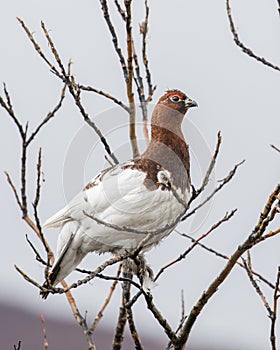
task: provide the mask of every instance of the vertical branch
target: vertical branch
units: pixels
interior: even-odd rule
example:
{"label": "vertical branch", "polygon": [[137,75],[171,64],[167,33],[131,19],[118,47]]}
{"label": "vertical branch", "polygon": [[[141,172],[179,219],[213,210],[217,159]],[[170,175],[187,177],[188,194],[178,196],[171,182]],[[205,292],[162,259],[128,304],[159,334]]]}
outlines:
{"label": "vertical branch", "polygon": [[113,345],[112,349],[115,350],[119,350],[121,349],[124,336],[124,332],[126,323],[127,317],[126,309],[124,301],[125,301],[125,290],[124,283],[126,283],[127,282],[123,282],[122,300],[122,304],[119,310],[119,314],[118,321],[115,332],[114,340],[112,345]]}
{"label": "vertical branch", "polygon": [[107,0],[100,0],[102,10],[104,18],[106,22],[111,35],[114,47],[117,54],[119,58],[123,72],[123,74],[125,81],[127,80],[128,76],[128,72],[127,67],[124,56],[120,47],[118,43],[118,38],[114,27],[111,20],[108,8]]}
{"label": "vertical branch", "polygon": [[46,324],[45,319],[42,313],[40,317],[41,320],[43,332],[43,342],[44,350],[48,350],[48,345],[49,345],[48,343],[46,329]]}
{"label": "vertical branch", "polygon": [[135,49],[133,44],[133,58],[135,65],[135,69],[136,77],[134,77],[134,80],[137,87],[138,97],[140,102],[140,106],[142,111],[143,121],[143,131],[147,146],[149,143],[149,136],[147,124],[148,117],[147,106],[147,102],[145,96],[143,81],[142,77],[140,73],[140,69],[138,59]]}
{"label": "vertical branch", "polygon": [[274,290],[273,307],[273,313],[271,319],[271,331],[270,338],[272,349],[272,350],[276,350],[276,334],[275,330],[276,326],[276,321],[278,305],[279,294],[280,276],[280,266],[278,266],[278,271],[275,286]]}
{"label": "vertical branch", "polygon": [[[130,331],[135,345],[135,349],[138,350],[143,350],[143,348],[138,334],[135,325],[134,321],[132,308],[127,308],[127,318],[129,326]],[[131,286],[130,282],[125,282],[123,283],[124,297],[124,306],[126,307],[127,304],[130,300],[130,292]],[[128,272],[124,272],[124,277],[125,277],[132,280],[133,276],[131,272],[127,271]]]}
{"label": "vertical branch", "polygon": [[130,300],[130,293],[131,285],[130,281],[133,276],[130,270],[129,263],[124,262],[123,267],[123,276],[124,278],[122,286],[122,305],[119,311],[119,317],[114,339],[113,344],[113,350],[120,350],[122,346],[124,330],[125,330],[126,321],[128,321],[129,328],[135,345],[135,350],[143,350],[143,348],[138,334],[135,325],[133,317],[133,313],[131,308],[126,306]]}
{"label": "vertical branch", "polygon": [[132,0],[125,0],[126,16],[126,24],[127,46],[127,65],[128,75],[126,81],[127,95],[130,109],[129,113],[130,121],[130,139],[133,155],[134,158],[139,156],[139,152],[137,142],[135,128],[135,117],[136,113],[134,96],[133,89],[133,49],[132,26],[132,21],[131,6]]}
{"label": "vertical branch", "polygon": [[45,273],[47,277],[48,273],[48,272],[50,265],[51,260],[53,260],[53,254],[48,244],[42,231],[42,229],[38,213],[38,206],[40,198],[41,184],[41,177],[42,157],[42,150],[43,149],[39,148],[37,166],[37,173],[36,192],[34,202],[33,201],[34,215],[35,221],[38,232],[39,237],[45,249],[47,256],[47,263]]}
{"label": "vertical branch", "polygon": [[146,12],[144,21],[140,24],[140,34],[142,34],[142,58],[146,73],[146,79],[148,87],[148,96],[146,100],[147,104],[148,103],[152,100],[153,94],[157,86],[153,86],[151,77],[151,73],[149,67],[149,63],[147,53],[147,37],[148,29],[149,13],[149,9],[148,2],[149,1],[145,0],[145,12]]}

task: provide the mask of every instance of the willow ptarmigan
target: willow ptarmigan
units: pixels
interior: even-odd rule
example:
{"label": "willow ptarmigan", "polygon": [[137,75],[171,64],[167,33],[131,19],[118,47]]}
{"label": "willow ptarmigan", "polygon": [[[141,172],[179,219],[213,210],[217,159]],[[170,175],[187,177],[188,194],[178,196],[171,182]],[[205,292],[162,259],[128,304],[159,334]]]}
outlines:
{"label": "willow ptarmigan", "polygon": [[[181,124],[185,114],[189,108],[197,106],[196,102],[187,97],[184,93],[178,90],[168,90],[159,100],[153,111],[151,122],[151,141],[146,150],[140,157],[121,164],[117,164],[102,171],[77,195],[61,210],[46,221],[44,228],[60,228],[60,233],[58,238],[57,249],[58,255],[48,279],[43,286],[48,288],[49,284],[55,286],[74,270],[84,257],[90,252],[104,253],[109,252],[118,255],[135,249],[145,236],[144,231],[160,231],[150,237],[144,246],[143,251],[150,249],[169,234],[173,230],[167,226],[171,224],[184,212],[191,195],[190,170],[189,150],[181,129]],[[117,230],[116,226],[123,227],[129,227],[140,232]],[[43,298],[47,298],[48,292],[43,291],[41,294]],[[86,213],[100,220],[99,223]]]}

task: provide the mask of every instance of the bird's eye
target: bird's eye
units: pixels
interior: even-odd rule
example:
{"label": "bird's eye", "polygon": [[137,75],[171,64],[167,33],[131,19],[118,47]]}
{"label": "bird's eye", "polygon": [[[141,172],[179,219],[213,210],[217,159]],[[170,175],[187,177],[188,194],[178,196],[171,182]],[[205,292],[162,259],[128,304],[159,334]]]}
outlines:
{"label": "bird's eye", "polygon": [[177,102],[181,99],[176,95],[175,95],[171,97],[171,99],[173,102]]}

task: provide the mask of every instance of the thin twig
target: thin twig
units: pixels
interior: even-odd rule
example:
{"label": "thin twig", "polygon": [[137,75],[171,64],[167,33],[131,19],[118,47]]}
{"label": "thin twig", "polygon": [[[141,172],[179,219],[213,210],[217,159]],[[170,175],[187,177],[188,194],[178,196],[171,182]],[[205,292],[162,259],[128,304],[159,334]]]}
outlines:
{"label": "thin twig", "polygon": [[73,97],[77,107],[79,108],[79,110],[83,117],[85,122],[92,128],[93,128],[97,135],[99,136],[100,140],[103,144],[106,151],[110,157],[111,157],[115,164],[118,164],[119,162],[117,158],[113,152],[112,152],[110,147],[105,137],[101,131],[93,121],[92,119],[86,111],[80,100],[80,91],[78,87],[77,87],[76,91],[73,87],[73,83],[68,86],[70,92]]}
{"label": "thin twig", "polygon": [[164,330],[171,342],[172,342],[173,346],[178,343],[178,339],[175,333],[172,329],[172,328],[167,321],[163,316],[159,310],[158,310],[153,302],[153,299],[151,294],[143,294],[145,298],[146,303],[148,308],[152,313],[155,318]]}
{"label": "thin twig", "polygon": [[276,330],[275,332],[276,326],[276,322],[278,305],[278,301],[280,294],[279,295],[280,276],[280,266],[278,266],[277,276],[274,290],[273,299],[273,313],[271,319],[271,329],[270,338],[272,349],[272,350],[276,350]]}
{"label": "thin twig", "polygon": [[126,21],[126,14],[124,10],[122,8],[118,1],[119,0],[114,0],[116,7],[123,20]]}
{"label": "thin twig", "polygon": [[151,72],[149,68],[149,63],[147,53],[147,39],[148,29],[149,15],[149,11],[148,0],[145,0],[145,17],[144,21],[140,24],[140,33],[142,36],[142,58],[146,73],[146,80],[148,87],[148,96],[146,100],[147,104],[148,103],[152,100],[154,91],[155,91],[156,87],[157,86],[153,86],[151,76]]}
{"label": "thin twig", "polygon": [[44,339],[43,337],[43,342],[44,350],[48,350],[48,345],[49,345],[48,343],[46,329],[46,324],[45,319],[42,313],[40,316],[40,317],[42,325],[43,333]]}
{"label": "thin twig", "polygon": [[[41,21],[41,28],[42,28],[48,43],[50,46],[52,52],[59,67],[64,78],[69,77],[67,73],[66,69],[65,69],[59,54],[58,51],[57,51],[53,41],[49,34],[49,31],[47,30],[43,21]],[[67,83],[67,80],[66,81]]]}
{"label": "thin twig", "polygon": [[148,113],[147,108],[147,104],[145,96],[143,81],[143,79],[141,75],[140,70],[137,53],[136,53],[134,45],[133,46],[133,59],[135,64],[135,68],[136,76],[134,79],[137,89],[138,94],[138,98],[140,102],[140,106],[142,111],[143,129],[144,136],[146,141],[146,145],[150,144],[149,143],[149,134],[147,125]]}
{"label": "thin twig", "polygon": [[0,103],[2,107],[6,110],[8,114],[12,119],[17,127],[22,139],[24,138],[25,134],[23,127],[20,123],[15,114],[7,88],[5,83],[3,83],[3,86],[6,99],[6,103],[4,100],[0,95]]}
{"label": "thin twig", "polygon": [[[273,144],[269,145],[275,150],[280,153],[280,149],[274,145]],[[280,0],[279,0],[279,1],[280,1]]]}
{"label": "thin twig", "polygon": [[21,344],[22,342],[23,341],[19,340],[17,345],[13,345],[14,350],[20,350],[21,348]]}
{"label": "thin twig", "polygon": [[43,126],[49,122],[49,120],[53,118],[58,110],[61,108],[65,95],[66,85],[64,85],[62,89],[59,101],[52,111],[50,111],[40,124],[39,124],[35,130],[29,137],[26,142],[27,146],[33,141],[35,137],[39,132]]}
{"label": "thin twig", "polygon": [[63,79],[63,76],[61,75],[60,74],[56,68],[46,57],[38,44],[35,40],[33,35],[30,31],[28,27],[26,26],[24,22],[21,18],[17,17],[17,19],[21,25],[35,49],[39,55],[47,64],[52,71],[58,76],[62,79]]}
{"label": "thin twig", "polygon": [[17,203],[21,210],[23,209],[23,207],[21,201],[17,192],[17,190],[8,172],[5,171],[4,173],[5,173],[7,181],[11,188],[13,192]]}
{"label": "thin twig", "polygon": [[114,103],[118,105],[122,108],[127,112],[129,112],[129,107],[126,105],[120,100],[108,93],[98,89],[94,88],[90,86],[86,86],[79,84],[78,83],[78,88],[79,88],[84,91],[86,91],[93,92],[106,98],[113,101]]}
{"label": "thin twig", "polygon": [[26,236],[25,236],[28,243],[31,248],[35,254],[36,260],[40,262],[42,265],[47,266],[48,263],[42,258],[38,251],[28,237],[27,233]]}
{"label": "thin twig", "polygon": [[116,276],[117,279],[113,281],[113,283],[110,288],[109,293],[104,302],[93,323],[91,327],[90,328],[90,333],[93,333],[100,321],[103,316],[103,314],[110,301],[115,290],[116,286],[118,282],[118,278],[120,275],[122,267],[122,263],[120,263],[118,269]]}
{"label": "thin twig", "polygon": [[[176,334],[178,333],[184,324],[185,321],[187,316],[186,316],[185,312],[185,308],[184,293],[182,289],[181,294],[181,318],[178,326],[175,333]],[[166,350],[170,350],[172,347],[172,343],[170,340],[166,348]]]}
{"label": "thin twig", "polygon": [[238,33],[235,25],[233,19],[231,11],[230,2],[230,0],[226,0],[226,2],[227,16],[229,21],[231,33],[232,33],[234,40],[237,46],[241,48],[243,52],[254,59],[271,68],[275,70],[280,71],[280,67],[275,65],[264,58],[257,55],[249,48],[246,46],[240,41]]}
{"label": "thin twig", "polygon": [[117,54],[119,58],[121,65],[125,81],[128,79],[128,71],[124,56],[118,42],[118,38],[114,27],[111,20],[108,8],[107,0],[100,0],[102,11],[103,11],[103,15],[111,35],[115,51]]}
{"label": "thin twig", "polygon": [[117,231],[125,232],[129,232],[144,235],[153,235],[161,233],[167,230],[175,227],[180,220],[180,216],[172,223],[161,228],[154,230],[148,230],[144,231],[136,229],[126,226],[121,226],[106,222],[100,219],[95,216],[90,214],[83,211],[84,214],[98,223],[105,226],[113,229]]}
{"label": "thin twig", "polygon": [[245,259],[242,259],[243,263],[244,266],[250,281],[252,285],[255,289],[256,293],[258,294],[262,301],[264,305],[268,312],[270,318],[272,316],[273,312],[269,305],[269,304],[264,294],[259,286],[253,276],[252,270],[248,262],[247,263]]}
{"label": "thin twig", "polygon": [[200,236],[186,251],[179,255],[179,257],[162,267],[157,274],[154,280],[155,282],[165,270],[170,267],[177,263],[183,259],[185,259],[188,254],[196,247],[199,242],[205,238],[222,224],[227,221],[231,219],[237,210],[236,208],[235,210],[233,210],[229,213],[227,212],[221,220],[220,220],[216,223],[205,233]]}
{"label": "thin twig", "polygon": [[217,135],[217,141],[215,150],[210,163],[203,180],[201,186],[198,190],[196,190],[192,200],[196,198],[205,188],[208,185],[210,177],[212,173],[215,166],[216,162],[220,149],[220,148],[222,141],[221,131],[219,131]]}
{"label": "thin twig", "polygon": [[243,164],[245,160],[244,160],[239,163],[237,163],[234,167],[224,179],[220,180],[220,185],[216,187],[210,195],[203,201],[192,210],[183,216],[181,220],[182,221],[186,220],[189,217],[194,214],[195,214],[196,211],[204,205],[218,192],[229,182],[231,181],[235,174],[239,166]]}
{"label": "thin twig", "polygon": [[[197,245],[207,251],[223,259],[228,260],[230,259],[230,257],[226,255],[221,253],[216,250],[205,245],[200,242],[197,242]],[[259,273],[253,270],[252,269],[252,274],[258,278],[260,280],[265,283],[269,287],[274,289],[274,284],[265,278]],[[192,241],[192,242],[196,242],[197,240],[191,236],[185,233],[182,233],[180,232],[176,229],[175,231],[180,235]],[[237,265],[243,268],[245,268],[243,263],[239,261],[237,261]],[[263,236],[266,237],[266,235]]]}

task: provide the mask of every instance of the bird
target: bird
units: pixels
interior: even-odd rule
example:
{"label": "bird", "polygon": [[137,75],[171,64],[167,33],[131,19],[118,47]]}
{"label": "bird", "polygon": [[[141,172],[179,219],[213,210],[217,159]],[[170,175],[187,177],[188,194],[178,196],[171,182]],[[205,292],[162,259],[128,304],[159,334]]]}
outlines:
{"label": "bird", "polygon": [[[62,209],[48,219],[43,226],[47,229],[54,228],[60,228],[57,244],[57,257],[40,293],[42,298],[46,299],[50,291],[49,286],[54,287],[72,272],[89,252],[94,252],[100,254],[108,252],[117,255],[134,251],[143,239],[146,231],[153,232],[148,241],[144,243],[141,254],[155,246],[173,230],[172,223],[176,223],[176,219],[184,214],[192,194],[189,147],[184,137],[181,125],[186,113],[190,108],[198,106],[197,102],[188,97],[185,93],[177,89],[172,89],[165,92],[160,98],[153,111],[151,121],[151,139],[145,151],[140,156],[125,162],[110,166],[102,171],[96,176]],[[142,281],[146,290],[150,290],[152,281],[152,273],[148,268],[146,274]]]}

